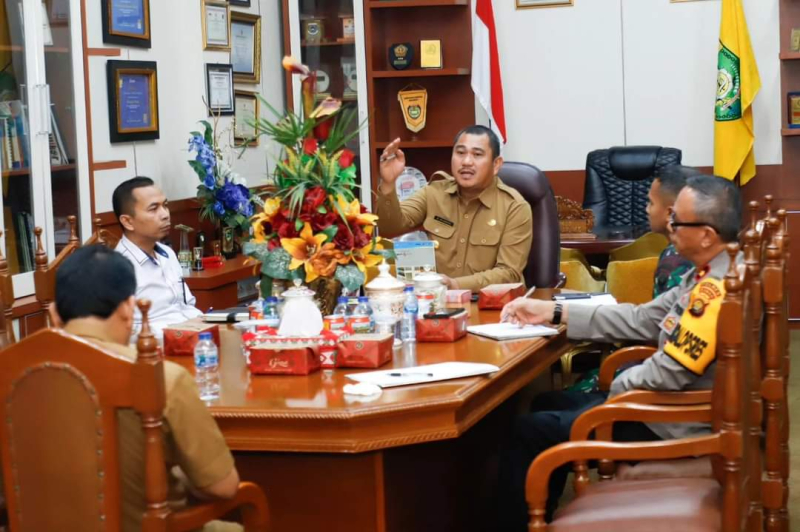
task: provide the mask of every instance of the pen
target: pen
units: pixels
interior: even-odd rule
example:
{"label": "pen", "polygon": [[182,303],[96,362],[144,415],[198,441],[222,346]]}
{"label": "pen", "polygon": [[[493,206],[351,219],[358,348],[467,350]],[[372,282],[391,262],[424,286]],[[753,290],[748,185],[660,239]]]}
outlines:
{"label": "pen", "polygon": [[380,162],[385,162],[390,160],[396,158],[396,154],[390,154],[392,155],[382,156],[379,159]]}
{"label": "pen", "polygon": [[589,294],[562,294],[554,296],[553,297],[554,300],[565,300],[586,299],[591,299],[592,296]]}
{"label": "pen", "polygon": [[431,377],[435,376],[431,373],[406,373],[395,372],[387,374],[392,377],[414,377],[418,376],[423,377]]}
{"label": "pen", "polygon": [[535,290],[536,290],[536,286],[534,285],[524,294],[523,298],[527,298],[531,295],[532,295]]}

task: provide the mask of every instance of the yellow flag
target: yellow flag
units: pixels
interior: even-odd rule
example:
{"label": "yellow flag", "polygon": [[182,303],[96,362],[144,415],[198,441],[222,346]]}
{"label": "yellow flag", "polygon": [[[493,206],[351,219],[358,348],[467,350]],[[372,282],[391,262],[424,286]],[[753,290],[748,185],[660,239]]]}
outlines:
{"label": "yellow flag", "polygon": [[732,180],[739,172],[741,185],[745,184],[755,175],[754,140],[752,103],[761,86],[761,82],[751,44],[741,0],[722,0],[722,12],[719,44],[717,90],[715,110],[715,146],[714,169],[715,174]]}

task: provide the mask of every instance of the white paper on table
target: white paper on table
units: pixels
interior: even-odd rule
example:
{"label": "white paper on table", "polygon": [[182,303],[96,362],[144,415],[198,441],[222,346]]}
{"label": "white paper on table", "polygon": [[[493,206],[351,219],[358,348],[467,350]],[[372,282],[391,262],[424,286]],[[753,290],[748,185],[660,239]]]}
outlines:
{"label": "white paper on table", "polygon": [[545,336],[558,335],[557,329],[540,325],[518,325],[505,322],[500,323],[476,325],[467,327],[468,332],[476,335],[483,336],[497,340],[503,340],[529,338]]}
{"label": "white paper on table", "polygon": [[598,295],[593,295],[589,298],[583,299],[557,299],[562,303],[567,303],[571,305],[597,306],[606,305],[614,305],[619,304],[612,294],[600,294]]}
{"label": "white paper on table", "polygon": [[490,364],[461,362],[447,362],[442,363],[361,373],[348,374],[347,378],[360,382],[374,384],[383,388],[404,385],[416,384],[440,381],[474,376],[493,373],[499,371],[499,367]]}

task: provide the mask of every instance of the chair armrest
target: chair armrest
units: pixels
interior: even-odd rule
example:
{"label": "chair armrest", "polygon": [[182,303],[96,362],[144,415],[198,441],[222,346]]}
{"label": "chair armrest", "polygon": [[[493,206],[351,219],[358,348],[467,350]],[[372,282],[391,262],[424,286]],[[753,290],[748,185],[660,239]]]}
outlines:
{"label": "chair armrest", "polygon": [[606,358],[601,365],[598,380],[598,386],[601,391],[609,391],[617,369],[622,365],[629,362],[635,362],[645,360],[654,354],[658,349],[648,346],[634,346],[617,350]]}
{"label": "chair armrest", "polygon": [[540,454],[529,467],[526,479],[526,498],[531,518],[529,532],[548,530],[544,519],[546,502],[548,495],[548,485],[550,476],[555,469],[569,462],[607,459],[612,460],[647,460],[668,459],[719,454],[721,450],[721,439],[719,433],[706,436],[667,441],[640,443],[621,443],[592,441],[570,442],[559,444]]}
{"label": "chair armrest", "polygon": [[[572,425],[570,436],[570,441],[577,441],[588,440],[592,432],[599,427],[605,425],[610,425],[615,422],[626,421],[633,421],[653,423],[704,422],[710,423],[712,419],[712,409],[710,404],[692,405],[659,405],[617,402],[599,405],[581,414]],[[610,440],[610,430],[607,438],[602,438],[598,430],[597,440]]]}
{"label": "chair armrest", "polygon": [[672,392],[641,390],[631,390],[607,399],[605,404],[609,404],[622,402],[631,403],[662,405],[699,405],[711,403],[712,397],[711,390],[676,391]]}
{"label": "chair armrest", "polygon": [[268,508],[266,498],[262,489],[257,485],[251,482],[240,482],[236,496],[228,500],[219,500],[198,505],[173,513],[169,517],[169,529],[174,532],[186,531],[200,529],[208,522],[220,518],[234,509],[241,508],[245,532],[266,532],[268,521]]}

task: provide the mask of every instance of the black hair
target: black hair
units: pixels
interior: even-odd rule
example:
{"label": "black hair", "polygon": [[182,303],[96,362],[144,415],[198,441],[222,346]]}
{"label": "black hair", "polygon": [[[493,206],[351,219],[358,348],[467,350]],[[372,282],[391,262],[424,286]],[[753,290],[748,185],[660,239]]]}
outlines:
{"label": "black hair", "polygon": [[120,304],[136,293],[136,278],[133,266],[129,260],[122,255],[102,245],[91,245],[80,248],[70,255],[57,270],[55,288],[55,304],[59,315],[65,323],[73,319],[92,316],[105,319],[112,315]]}
{"label": "black hair", "polygon": [[716,229],[724,242],[737,242],[741,223],[741,196],[738,187],[731,181],[721,177],[705,175],[691,176],[687,181],[686,186],[694,192],[694,210],[697,220],[708,224]]}
{"label": "black hair", "polygon": [[493,160],[500,156],[500,142],[499,138],[495,132],[486,126],[475,124],[476,125],[467,126],[457,133],[454,140],[454,145],[456,145],[460,137],[465,134],[476,135],[483,135],[488,137]]}
{"label": "black hair", "polygon": [[660,169],[656,174],[654,179],[659,181],[660,185],[659,192],[670,204],[673,204],[679,193],[683,188],[689,178],[694,176],[703,175],[701,171],[692,167],[680,165],[670,165]]}
{"label": "black hair", "polygon": [[142,176],[137,176],[126,181],[117,186],[112,195],[112,203],[113,209],[118,221],[122,214],[133,215],[134,211],[135,199],[133,193],[134,189],[154,186],[154,182],[151,178]]}

